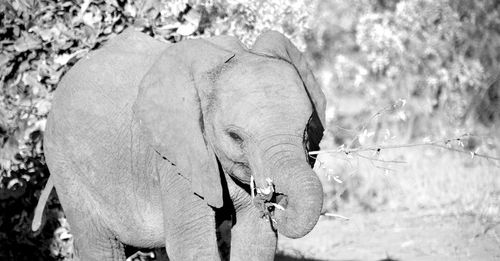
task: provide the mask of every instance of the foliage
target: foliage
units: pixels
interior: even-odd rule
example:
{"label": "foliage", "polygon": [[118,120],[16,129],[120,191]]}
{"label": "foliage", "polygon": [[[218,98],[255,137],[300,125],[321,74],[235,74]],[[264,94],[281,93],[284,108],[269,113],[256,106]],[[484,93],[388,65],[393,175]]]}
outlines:
{"label": "foliage", "polygon": [[366,54],[370,72],[377,77],[381,77],[385,80],[381,84],[373,86],[368,91],[372,94],[378,95],[382,94],[392,100],[402,97],[407,98],[412,111],[416,115],[429,116],[441,106],[448,111],[452,122],[459,120],[466,115],[467,106],[471,101],[467,98],[484,88],[484,69],[478,59],[466,55],[465,51],[460,48],[467,36],[458,15],[446,1],[424,1],[399,2],[394,12],[374,13],[368,13],[361,17],[357,28],[356,41],[362,52]]}
{"label": "foliage", "polygon": [[[490,131],[476,123],[480,122],[487,126],[498,124],[499,99],[498,68],[500,35],[495,26],[499,23],[498,6],[494,1],[483,1],[474,4],[467,1],[432,1],[422,0],[400,1],[368,1],[360,0],[347,3],[340,1],[325,1],[320,3],[319,18],[314,26],[318,32],[309,43],[315,57],[327,53],[318,59],[317,72],[330,99],[341,105],[332,108],[331,117],[336,123],[328,128],[347,137],[340,140],[355,138],[359,131],[344,134],[338,125],[344,128],[354,128],[357,124],[342,120],[345,118],[359,122],[360,118],[368,118],[376,111],[401,99],[408,101],[405,110],[388,113],[385,118],[371,123],[368,127],[374,130],[373,141],[381,140],[387,128],[405,142],[411,139],[433,136],[439,137],[462,134],[467,131],[488,133]],[[358,102],[342,103],[346,96],[355,98]],[[336,100],[337,95],[343,98]]]}
{"label": "foliage", "polygon": [[210,35],[220,35],[227,34],[237,36],[242,42],[248,46],[255,40],[255,38],[265,30],[276,30],[282,32],[290,38],[299,49],[305,50],[305,42],[304,37],[310,28],[310,19],[316,0],[290,1],[281,0],[271,1],[260,0],[256,1],[228,0],[219,5],[213,5],[219,7],[219,10],[226,10],[217,15],[212,23],[214,25],[207,30]]}

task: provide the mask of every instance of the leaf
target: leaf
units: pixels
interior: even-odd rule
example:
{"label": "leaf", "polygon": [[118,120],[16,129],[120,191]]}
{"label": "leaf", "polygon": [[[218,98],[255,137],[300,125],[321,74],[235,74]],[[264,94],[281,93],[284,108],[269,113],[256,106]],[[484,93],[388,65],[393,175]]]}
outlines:
{"label": "leaf", "polygon": [[0,153],[0,159],[11,160],[13,160],[15,155],[18,153],[19,149],[19,145],[18,140],[11,136],[7,140],[3,145],[1,150]]}
{"label": "leaf", "polygon": [[184,16],[183,17],[186,21],[193,24],[197,26],[199,24],[201,17],[201,13],[195,10],[196,9],[192,9]]}
{"label": "leaf", "polygon": [[7,185],[7,189],[11,189],[15,186],[17,185],[22,186],[22,184],[20,180],[16,178],[12,178],[8,183]]}
{"label": "leaf", "polygon": [[7,53],[0,53],[0,67],[4,67],[12,58],[13,56]]}
{"label": "leaf", "polygon": [[359,135],[358,139],[360,144],[362,145],[366,145],[367,139],[371,137],[376,133],[372,132],[368,132],[367,129],[364,129],[363,133]]}
{"label": "leaf", "polygon": [[10,53],[1,53],[0,56],[0,78],[9,74],[13,68],[14,66],[13,64],[9,65],[8,66],[9,62],[13,57]]}
{"label": "leaf", "polygon": [[83,4],[80,6],[80,10],[77,17],[79,19],[81,19],[84,14],[92,1],[93,0],[84,0]]}
{"label": "leaf", "polygon": [[62,65],[66,65],[70,60],[76,57],[80,58],[81,56],[82,58],[83,54],[88,52],[88,50],[86,49],[82,49],[70,54],[65,54],[59,55],[54,58],[54,62],[62,66]]}
{"label": "leaf", "polygon": [[41,41],[30,34],[26,32],[23,32],[21,37],[15,42],[14,47],[17,52],[23,52],[28,50],[37,49],[41,47]]}
{"label": "leaf", "polygon": [[177,30],[177,33],[181,35],[186,36],[193,34],[198,28],[200,21],[201,18],[201,14],[192,8],[183,18],[185,19],[185,22],[181,24]]}
{"label": "leaf", "polygon": [[38,72],[34,71],[30,71],[23,73],[22,80],[24,84],[31,87],[32,94],[35,96],[39,96],[39,95],[42,91],[44,97],[46,92],[45,90],[45,86],[39,82],[37,78],[38,74]]}
{"label": "leaf", "polygon": [[198,26],[191,23],[184,23],[179,26],[176,32],[180,35],[187,36],[191,35],[192,34],[196,31],[197,27]]}
{"label": "leaf", "polygon": [[138,7],[139,11],[138,9],[139,16],[145,17],[149,19],[154,19],[160,15],[160,11],[162,10],[163,6],[160,0],[145,0],[142,6]]}
{"label": "leaf", "polygon": [[94,15],[90,12],[86,12],[88,13],[83,14],[82,19],[84,23],[92,27],[96,21],[95,20]]}
{"label": "leaf", "polygon": [[344,183],[343,182],[338,175],[334,175],[336,176],[333,176],[334,181],[340,184]]}
{"label": "leaf", "polygon": [[407,116],[404,111],[398,111],[397,114],[398,118],[403,121],[406,121],[407,120]]}
{"label": "leaf", "polygon": [[133,4],[127,3],[126,2],[124,9],[125,14],[132,17],[136,17],[137,13],[137,9]]}
{"label": "leaf", "polygon": [[54,31],[53,33],[54,27],[47,29],[48,28],[43,29],[38,26],[35,26],[31,28],[30,29],[29,31],[34,33],[38,35],[42,40],[42,41],[49,42],[53,39],[54,35]]}
{"label": "leaf", "polygon": [[37,99],[39,100],[35,102],[34,107],[36,107],[39,115],[47,115],[50,110],[51,106],[51,102],[46,99]]}
{"label": "leaf", "polygon": [[60,70],[55,71],[51,74],[49,79],[45,81],[49,84],[57,84],[59,81],[62,75],[65,71],[64,69],[60,69]]}

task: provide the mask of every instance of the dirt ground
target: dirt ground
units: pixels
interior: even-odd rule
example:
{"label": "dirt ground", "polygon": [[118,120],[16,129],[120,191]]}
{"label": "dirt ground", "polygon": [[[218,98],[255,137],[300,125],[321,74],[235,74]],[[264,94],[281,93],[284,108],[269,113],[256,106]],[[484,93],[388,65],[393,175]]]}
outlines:
{"label": "dirt ground", "polygon": [[394,212],[382,213],[372,213],[354,214],[349,216],[350,220],[344,220],[322,216],[319,222],[312,232],[303,238],[296,240],[280,237],[278,245],[279,254],[275,260],[279,261],[310,260],[360,261],[419,260],[459,261],[464,260],[500,260],[500,224],[483,224],[473,217],[465,215],[461,216],[434,214],[413,214],[406,212]]}

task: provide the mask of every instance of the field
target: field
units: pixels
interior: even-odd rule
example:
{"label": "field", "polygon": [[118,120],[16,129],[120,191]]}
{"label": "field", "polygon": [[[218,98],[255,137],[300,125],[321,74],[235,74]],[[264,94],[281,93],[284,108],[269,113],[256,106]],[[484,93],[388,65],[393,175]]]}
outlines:
{"label": "field", "polygon": [[[340,215],[339,217],[322,216],[318,224],[310,234],[301,239],[293,240],[280,237],[278,260],[500,260],[500,170],[498,163],[432,147],[390,150],[379,157],[386,159],[395,159],[408,162],[396,164],[356,158],[347,160],[341,154],[323,155],[318,158],[324,163],[316,170],[323,179],[325,191],[328,195],[325,205],[329,213]],[[385,172],[380,163],[387,169],[392,169]]]}
{"label": "field", "polygon": [[[0,2],[0,161],[0,260],[68,260],[73,251],[70,234],[55,191],[46,205],[44,228],[35,234],[31,230],[33,213],[50,174],[45,162],[43,140],[47,115],[60,80],[81,59],[104,45],[127,28],[142,32],[164,42],[175,43],[185,40],[223,35],[234,35],[250,50],[259,35],[268,30],[280,31],[302,52],[307,61],[326,97],[325,135],[320,148],[334,151],[318,155],[315,169],[324,186],[324,214],[313,231],[304,238],[293,240],[279,237],[277,260],[500,260],[500,29],[500,1],[397,0],[393,1],[284,0],[215,0],[122,0],[118,1],[72,0],[12,0]],[[366,148],[387,145],[392,147],[373,151]],[[278,49],[283,44],[274,43]]]}

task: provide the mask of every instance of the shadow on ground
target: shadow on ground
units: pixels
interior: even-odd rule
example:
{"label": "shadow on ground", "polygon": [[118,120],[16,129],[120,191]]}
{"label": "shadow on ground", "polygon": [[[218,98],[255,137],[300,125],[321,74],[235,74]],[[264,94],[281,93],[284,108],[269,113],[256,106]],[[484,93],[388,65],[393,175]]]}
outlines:
{"label": "shadow on ground", "polygon": [[315,259],[299,257],[289,256],[282,254],[277,253],[275,257],[275,261],[361,261],[359,260],[353,260],[355,259],[349,260],[340,260],[332,259],[334,260],[328,259],[330,260]]}
{"label": "shadow on ground", "polygon": [[[140,249],[129,246],[126,246],[125,250],[127,258],[135,254],[139,251],[145,254],[147,253],[154,252],[154,259],[151,259],[145,255],[142,258],[138,256],[131,259],[132,261],[149,260],[165,261],[169,261],[168,257],[164,248],[148,249]],[[372,260],[347,259],[319,259],[309,258],[287,254],[278,252],[275,257],[274,261],[403,261],[398,259],[394,259],[391,257],[387,257],[382,259]]]}
{"label": "shadow on ground", "polygon": [[[288,256],[283,254],[279,254],[279,252],[275,257],[275,261],[361,261],[363,260],[353,259],[341,259],[343,260],[337,259],[330,259],[326,260],[318,259],[305,258],[301,257]],[[388,258],[377,260],[378,261],[401,261],[398,259],[393,259],[389,257],[386,257]]]}

